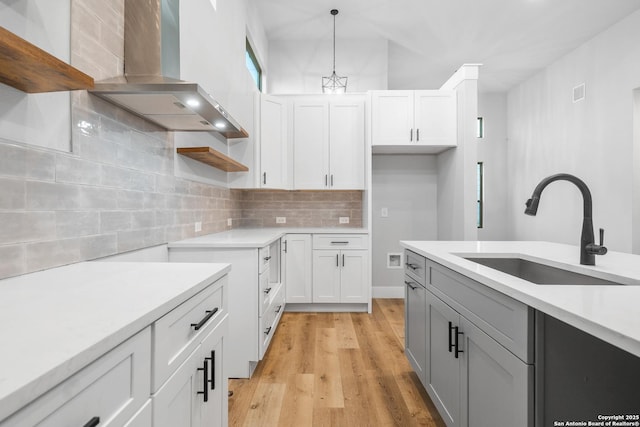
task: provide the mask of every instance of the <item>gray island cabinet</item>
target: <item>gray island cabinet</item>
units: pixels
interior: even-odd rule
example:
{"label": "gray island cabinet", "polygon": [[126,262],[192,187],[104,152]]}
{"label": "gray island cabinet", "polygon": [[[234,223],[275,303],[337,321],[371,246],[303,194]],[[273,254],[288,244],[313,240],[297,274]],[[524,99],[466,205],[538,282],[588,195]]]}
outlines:
{"label": "gray island cabinet", "polygon": [[[582,425],[599,425],[605,415],[635,426],[640,420],[640,308],[640,256],[611,252],[594,267],[584,268],[578,264],[578,247],[545,242],[416,242],[401,242],[405,249],[405,354],[446,424],[451,427],[500,426],[546,427],[569,421]],[[594,278],[578,284],[563,281],[538,284],[474,261],[489,258],[522,259]]]}
{"label": "gray island cabinet", "polygon": [[[529,307],[484,286],[480,287],[469,279],[407,250],[406,278],[424,277],[424,307],[420,306],[422,300],[415,296],[412,281],[406,280],[408,293],[406,346],[407,356],[414,366],[423,367],[423,372],[416,370],[428,393],[448,426],[533,426],[533,373],[531,340],[533,329],[533,312]],[[413,334],[421,325],[424,332],[423,338]],[[422,355],[423,360],[416,360],[417,355]]]}

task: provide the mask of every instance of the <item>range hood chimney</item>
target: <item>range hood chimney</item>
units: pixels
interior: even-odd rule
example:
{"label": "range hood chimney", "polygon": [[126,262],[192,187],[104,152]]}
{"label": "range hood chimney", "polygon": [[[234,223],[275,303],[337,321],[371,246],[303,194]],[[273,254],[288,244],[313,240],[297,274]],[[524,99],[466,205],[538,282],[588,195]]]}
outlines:
{"label": "range hood chimney", "polygon": [[89,92],[168,130],[183,131],[215,131],[228,138],[245,138],[249,134],[225,111],[215,99],[196,83],[188,82],[180,80],[180,51],[179,0],[125,0],[125,29],[124,34],[125,76],[94,83],[96,87]]}

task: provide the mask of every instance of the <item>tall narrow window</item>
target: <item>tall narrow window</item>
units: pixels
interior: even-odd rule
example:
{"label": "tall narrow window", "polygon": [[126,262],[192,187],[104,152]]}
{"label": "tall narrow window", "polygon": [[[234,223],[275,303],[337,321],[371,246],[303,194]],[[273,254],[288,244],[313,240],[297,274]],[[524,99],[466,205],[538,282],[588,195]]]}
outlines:
{"label": "tall narrow window", "polygon": [[477,138],[483,138],[484,134],[484,124],[483,117],[478,117],[477,120]]}
{"label": "tall narrow window", "polygon": [[248,39],[246,39],[246,65],[256,85],[261,92],[262,90],[262,71],[255,54],[250,44]]}
{"label": "tall narrow window", "polygon": [[478,162],[477,165],[477,228],[483,228],[483,215],[484,193],[483,189],[484,179],[484,171],[483,162]]}

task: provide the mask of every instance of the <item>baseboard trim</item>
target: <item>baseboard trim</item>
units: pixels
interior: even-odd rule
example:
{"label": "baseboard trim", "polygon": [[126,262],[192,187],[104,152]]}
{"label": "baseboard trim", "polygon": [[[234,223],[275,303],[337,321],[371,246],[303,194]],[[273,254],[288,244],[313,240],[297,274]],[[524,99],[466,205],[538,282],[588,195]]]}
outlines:
{"label": "baseboard trim", "polygon": [[285,306],[285,312],[367,312],[368,307],[367,303],[360,304],[356,303],[287,303]]}
{"label": "baseboard trim", "polygon": [[404,287],[400,286],[372,286],[372,292],[373,298],[404,298]]}

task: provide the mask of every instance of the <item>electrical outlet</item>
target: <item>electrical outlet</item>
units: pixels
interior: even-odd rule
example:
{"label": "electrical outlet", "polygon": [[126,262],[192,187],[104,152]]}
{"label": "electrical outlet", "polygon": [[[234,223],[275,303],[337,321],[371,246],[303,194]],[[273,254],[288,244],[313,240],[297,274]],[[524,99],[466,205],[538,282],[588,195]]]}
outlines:
{"label": "electrical outlet", "polygon": [[227,221],[227,226],[232,226],[232,218],[228,218]]}
{"label": "electrical outlet", "polygon": [[350,218],[348,217],[339,217],[339,224],[348,224],[350,220]]}
{"label": "electrical outlet", "polygon": [[195,221],[195,232],[199,232],[202,231],[202,223],[201,221],[197,221],[196,223]]}
{"label": "electrical outlet", "polygon": [[388,209],[387,207],[383,207],[382,209],[381,207],[381,217],[384,218],[388,217]]}
{"label": "electrical outlet", "polygon": [[276,217],[276,223],[279,224],[285,224],[286,222],[286,217]]}

